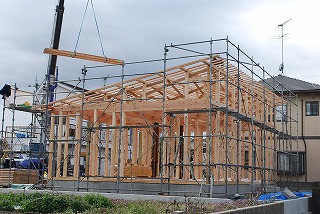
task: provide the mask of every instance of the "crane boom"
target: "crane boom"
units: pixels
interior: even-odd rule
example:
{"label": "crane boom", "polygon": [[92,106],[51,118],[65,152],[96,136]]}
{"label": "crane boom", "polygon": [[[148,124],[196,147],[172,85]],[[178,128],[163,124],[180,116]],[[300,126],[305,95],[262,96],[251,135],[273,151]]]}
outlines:
{"label": "crane boom", "polygon": [[[55,25],[53,37],[52,46],[53,49],[58,49],[59,47],[60,37],[61,33],[62,23],[64,11],[64,0],[60,0],[58,5],[56,6]],[[49,75],[55,75],[55,71],[57,62],[57,55],[51,55],[49,61]]]}

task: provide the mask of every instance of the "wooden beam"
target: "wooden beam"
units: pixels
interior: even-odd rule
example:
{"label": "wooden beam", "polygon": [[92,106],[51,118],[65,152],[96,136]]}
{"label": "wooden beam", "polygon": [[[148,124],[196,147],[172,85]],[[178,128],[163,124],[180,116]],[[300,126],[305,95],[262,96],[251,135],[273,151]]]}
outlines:
{"label": "wooden beam", "polygon": [[121,60],[115,59],[102,56],[97,56],[89,54],[82,53],[69,51],[52,49],[53,48],[45,48],[43,52],[43,53],[48,54],[59,56],[69,57],[74,58],[92,61],[100,62],[110,64],[119,65],[123,65],[125,61]]}

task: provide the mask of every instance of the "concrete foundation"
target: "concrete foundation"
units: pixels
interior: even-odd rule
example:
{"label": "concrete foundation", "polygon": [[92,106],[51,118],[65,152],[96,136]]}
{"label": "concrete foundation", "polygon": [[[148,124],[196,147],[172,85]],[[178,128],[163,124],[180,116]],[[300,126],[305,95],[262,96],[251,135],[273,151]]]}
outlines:
{"label": "concrete foundation", "polygon": [[[180,196],[197,197],[199,196],[204,197],[210,197],[210,185],[206,184],[167,184],[151,183],[129,182],[120,182],[122,183],[112,182],[82,181],[81,182],[75,181],[58,180],[54,180],[47,185],[47,189],[48,188],[56,190],[79,191],[85,191],[107,193],[137,194],[150,195],[167,195]],[[212,185],[211,197],[225,197],[225,191],[226,189],[224,185]],[[252,186],[248,184],[239,184],[239,193],[241,194],[248,193],[252,191],[258,191],[261,187],[258,185]],[[233,184],[227,185],[227,194],[229,195],[237,193],[237,186]]]}

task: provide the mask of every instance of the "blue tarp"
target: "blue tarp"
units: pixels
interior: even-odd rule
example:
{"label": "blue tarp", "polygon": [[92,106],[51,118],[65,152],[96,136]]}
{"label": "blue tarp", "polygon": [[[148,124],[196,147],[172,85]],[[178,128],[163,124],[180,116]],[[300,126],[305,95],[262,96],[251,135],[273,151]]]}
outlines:
{"label": "blue tarp", "polygon": [[15,133],[17,138],[30,138],[30,136],[25,133],[17,132]]}
{"label": "blue tarp", "polygon": [[40,174],[44,173],[43,172],[43,171],[47,171],[47,169],[42,161],[43,160],[37,159],[25,159],[20,163],[20,167],[24,169],[38,169]]}
{"label": "blue tarp", "polygon": [[[282,192],[275,192],[277,193],[272,193],[264,194],[260,196],[259,196],[258,200],[261,201],[280,201],[290,199]],[[310,192],[293,192],[298,198],[303,197],[313,196],[312,195],[312,193]]]}

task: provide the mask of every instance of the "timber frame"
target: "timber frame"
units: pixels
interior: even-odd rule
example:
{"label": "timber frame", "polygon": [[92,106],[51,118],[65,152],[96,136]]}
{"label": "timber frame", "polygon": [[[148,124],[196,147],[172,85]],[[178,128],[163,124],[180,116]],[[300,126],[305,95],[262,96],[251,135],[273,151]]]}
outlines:
{"label": "timber frame", "polygon": [[[41,112],[48,111],[51,123],[47,131],[49,148],[48,177],[52,180],[73,180],[79,183],[83,180],[91,181],[144,182],[154,182],[163,185],[170,183],[198,184],[214,182],[225,186],[225,194],[228,195],[228,184],[236,184],[238,193],[240,183],[249,183],[253,187],[258,183],[264,188],[282,178],[278,174],[279,168],[277,164],[278,153],[286,151],[298,151],[297,135],[291,127],[297,127],[297,120],[293,113],[296,106],[295,95],[280,96],[267,88],[264,79],[270,76],[262,67],[227,39],[205,41],[198,44],[210,45],[210,54],[192,50],[187,48],[198,43],[165,46],[164,59],[164,70],[139,76],[124,80],[126,63],[119,64],[122,70],[121,81],[49,103],[48,106],[35,106],[34,109]],[[190,61],[168,68],[168,64],[178,57],[168,58],[170,48],[194,54],[180,57]],[[275,115],[281,113],[275,107],[287,105],[286,119],[282,126],[276,125]],[[227,50],[214,53],[212,45],[216,42],[227,43]],[[87,70],[92,68],[83,68],[83,86]],[[236,52],[235,56],[231,55],[232,49]]]}

